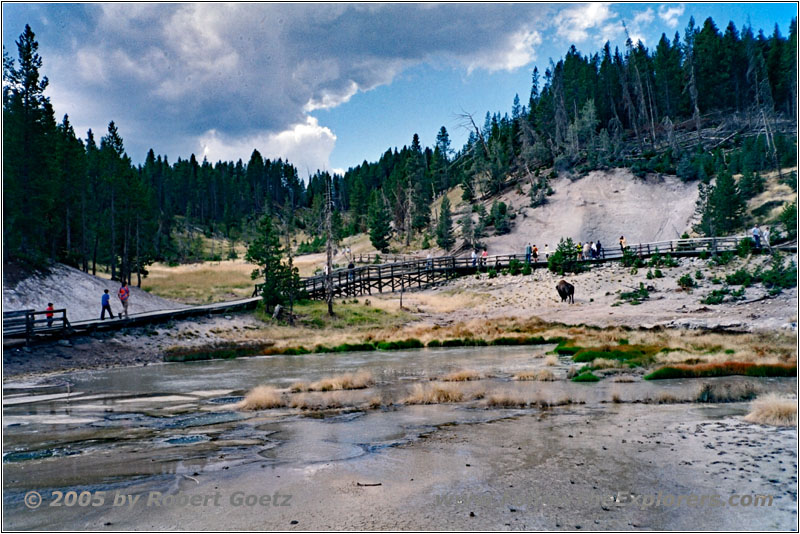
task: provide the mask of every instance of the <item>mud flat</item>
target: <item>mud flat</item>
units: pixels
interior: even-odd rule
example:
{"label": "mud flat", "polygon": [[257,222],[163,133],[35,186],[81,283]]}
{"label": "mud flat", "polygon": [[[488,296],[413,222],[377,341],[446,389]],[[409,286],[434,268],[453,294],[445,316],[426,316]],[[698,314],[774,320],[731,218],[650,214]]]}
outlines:
{"label": "mud flat", "polygon": [[[503,420],[447,425],[409,443],[346,459],[295,460],[256,462],[213,471],[158,477],[116,488],[122,494],[143,496],[135,505],[88,508],[48,507],[30,511],[19,502],[4,502],[7,529],[40,528],[138,530],[247,529],[304,530],[327,529],[453,529],[484,530],[537,529],[791,530],[797,523],[797,430],[753,425],[740,420],[746,404],[723,405],[635,405],[583,406],[536,413],[508,411]],[[184,495],[206,505],[165,507],[145,504],[152,491]],[[278,504],[237,504],[249,495],[277,497]],[[753,496],[772,496],[772,505],[741,506]],[[669,496],[686,496],[680,505],[667,506]],[[713,495],[722,504],[710,505]]]}
{"label": "mud flat", "polygon": [[[438,530],[575,529],[787,530],[797,523],[797,427],[773,427],[745,422],[749,402],[697,403],[700,386],[706,382],[727,391],[770,391],[797,398],[796,378],[726,377],[646,381],[628,373],[624,382],[608,377],[598,383],[576,383],[564,379],[573,362],[565,355],[550,363],[545,355],[554,345],[533,347],[474,347],[262,357],[62,373],[56,385],[52,378],[9,381],[4,384],[3,429],[3,508],[5,529],[130,530],[197,530],[434,529]],[[461,401],[414,405],[408,395],[420,386],[427,387],[469,365],[478,380],[445,384],[463,393]],[[375,382],[364,390],[294,393],[291,385],[358,370],[370,372]],[[248,411],[236,407],[248,390],[262,384],[273,387],[286,402],[276,408]],[[97,504],[51,506],[56,491],[100,499]],[[514,381],[519,371],[547,369],[555,381]],[[296,408],[293,399],[313,397],[328,403],[329,408]],[[530,399],[525,408],[503,408],[493,396]],[[31,510],[24,499],[32,490],[40,493],[44,504]],[[367,407],[377,396],[381,407]]]}

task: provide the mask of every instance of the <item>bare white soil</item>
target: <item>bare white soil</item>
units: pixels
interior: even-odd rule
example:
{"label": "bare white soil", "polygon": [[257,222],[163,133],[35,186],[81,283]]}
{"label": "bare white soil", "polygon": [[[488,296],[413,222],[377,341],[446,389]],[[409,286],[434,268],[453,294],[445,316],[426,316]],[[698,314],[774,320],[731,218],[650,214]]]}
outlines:
{"label": "bare white soil", "polygon": [[517,214],[510,234],[485,238],[489,254],[522,253],[529,241],[543,251],[546,243],[553,251],[561,238],[571,237],[575,242],[600,241],[605,248],[617,247],[620,236],[624,235],[628,244],[676,239],[690,229],[698,193],[696,183],[685,183],[674,176],[649,175],[646,179],[638,179],[627,169],[614,169],[609,171],[594,171],[582,178],[559,177],[551,182],[554,192],[543,207],[531,208],[527,194],[529,186],[524,186],[522,195],[514,191],[505,194],[499,199],[514,207]]}
{"label": "bare white soil", "polygon": [[[75,321],[100,318],[101,308],[101,299],[104,289],[108,289],[111,296],[110,303],[112,310],[116,313],[123,311],[119,300],[116,296],[119,289],[119,283],[85,273],[77,269],[60,264],[55,264],[46,275],[31,275],[15,285],[7,284],[5,277],[3,284],[3,311],[27,309],[44,310],[49,302],[53,303],[55,309],[67,308],[67,318],[71,321]],[[129,303],[129,314],[160,310],[182,308],[184,305],[150,294],[132,285]]]}
{"label": "bare white soil", "polygon": [[[419,310],[431,322],[442,324],[473,319],[500,317],[538,317],[547,321],[598,326],[662,327],[738,331],[797,330],[797,288],[786,290],[772,298],[760,283],[747,288],[743,300],[707,306],[700,301],[712,291],[724,287],[711,281],[715,277],[724,280],[726,274],[743,267],[752,272],[759,266],[768,267],[769,256],[752,256],[745,259],[736,258],[727,266],[713,266],[709,261],[696,258],[680,258],[678,268],[661,268],[663,278],[646,279],[649,268],[639,268],[635,274],[615,261],[593,267],[589,272],[560,276],[540,268],[529,276],[499,275],[492,280],[485,274],[464,277],[428,290],[406,293],[403,298],[404,306]],[[640,304],[633,305],[620,299],[620,294],[638,289],[641,283],[650,288],[649,297]],[[562,278],[575,286],[574,304],[561,302],[555,287]],[[693,291],[682,290],[676,280],[687,273],[699,284]],[[399,300],[399,295],[386,295],[378,298],[391,301]],[[695,278],[698,269],[705,277],[699,280]],[[798,257],[794,254],[791,259],[796,262]]]}

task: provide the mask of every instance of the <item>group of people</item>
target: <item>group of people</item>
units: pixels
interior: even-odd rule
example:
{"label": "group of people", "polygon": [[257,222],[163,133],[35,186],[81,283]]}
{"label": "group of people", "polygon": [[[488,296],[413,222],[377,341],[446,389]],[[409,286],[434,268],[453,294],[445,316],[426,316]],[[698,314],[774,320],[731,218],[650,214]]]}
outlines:
{"label": "group of people", "polygon": [[602,245],[599,240],[597,241],[591,241],[584,243],[578,242],[576,247],[577,259],[582,260],[597,259],[603,257],[603,250]]}
{"label": "group of people", "polygon": [[485,266],[487,262],[488,256],[488,252],[485,246],[479,256],[478,249],[473,249],[471,253],[472,266],[474,267],[478,265],[478,260],[480,257],[480,265]]}
{"label": "group of people", "polygon": [[[128,319],[128,307],[130,294],[130,290],[127,283],[122,282],[117,295],[124,310],[118,314],[120,319],[121,319],[124,313],[125,318]],[[104,320],[106,312],[108,312],[110,318],[114,319],[114,314],[110,306],[110,297],[109,290],[105,289],[101,299],[101,304],[102,308],[101,315],[101,320]]]}
{"label": "group of people", "polygon": [[771,250],[770,242],[769,241],[770,235],[770,231],[769,227],[766,227],[762,230],[757,223],[751,231],[755,245],[757,249],[761,249],[763,245],[767,250]]}

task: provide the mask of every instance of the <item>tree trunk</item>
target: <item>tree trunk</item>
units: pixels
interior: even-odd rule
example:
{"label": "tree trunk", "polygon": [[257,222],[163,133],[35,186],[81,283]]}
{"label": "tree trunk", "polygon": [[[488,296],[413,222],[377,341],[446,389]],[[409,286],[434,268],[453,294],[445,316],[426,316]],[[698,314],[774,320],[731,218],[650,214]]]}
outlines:
{"label": "tree trunk", "polygon": [[326,197],[326,260],[327,270],[325,282],[326,292],[326,299],[329,316],[334,316],[333,305],[333,286],[332,263],[332,223],[331,204],[332,200],[331,195],[330,184],[328,180],[327,184]]}
{"label": "tree trunk", "polygon": [[84,272],[88,273],[87,229],[86,216],[86,192],[83,190],[81,200],[81,227],[82,225],[81,234],[81,245],[82,267]]}
{"label": "tree trunk", "polygon": [[141,288],[141,271],[140,248],[140,234],[139,230],[140,226],[139,222],[139,218],[137,215],[136,224],[136,263],[137,283],[137,287]]}
{"label": "tree trunk", "polygon": [[115,192],[112,185],[111,196],[111,265],[111,279],[114,280],[116,279],[116,242],[115,219]]}

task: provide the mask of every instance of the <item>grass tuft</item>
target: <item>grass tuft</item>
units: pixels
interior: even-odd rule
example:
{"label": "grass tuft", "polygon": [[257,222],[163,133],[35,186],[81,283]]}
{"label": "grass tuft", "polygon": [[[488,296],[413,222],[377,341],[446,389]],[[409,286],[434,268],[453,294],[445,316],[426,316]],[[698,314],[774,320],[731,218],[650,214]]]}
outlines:
{"label": "grass tuft", "polygon": [[749,422],[777,426],[797,426],[798,422],[797,411],[797,399],[793,398],[784,397],[774,393],[770,393],[763,396],[760,396],[752,403],[750,412],[744,419]]}
{"label": "grass tuft", "polygon": [[459,382],[477,380],[479,380],[483,377],[477,371],[470,369],[465,369],[463,370],[455,371],[448,374],[438,379],[441,381],[448,382]]}
{"label": "grass tuft", "polygon": [[519,381],[555,381],[556,378],[553,372],[548,369],[540,369],[534,370],[522,371],[514,375],[513,379]]}
{"label": "grass tuft", "polygon": [[411,394],[402,401],[406,404],[434,404],[456,402],[461,402],[465,396],[463,392],[457,385],[437,382],[426,384],[414,384]]}
{"label": "grass tuft", "polygon": [[797,363],[758,364],[750,362],[740,362],[726,361],[717,363],[685,364],[679,364],[662,367],[644,376],[646,380],[668,379],[675,378],[695,378],[738,375],[761,377],[792,377],[797,375]]}
{"label": "grass tuft", "polygon": [[239,409],[252,411],[268,409],[286,406],[283,396],[274,388],[270,386],[257,386],[248,392],[243,400],[237,406]]}

